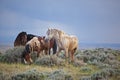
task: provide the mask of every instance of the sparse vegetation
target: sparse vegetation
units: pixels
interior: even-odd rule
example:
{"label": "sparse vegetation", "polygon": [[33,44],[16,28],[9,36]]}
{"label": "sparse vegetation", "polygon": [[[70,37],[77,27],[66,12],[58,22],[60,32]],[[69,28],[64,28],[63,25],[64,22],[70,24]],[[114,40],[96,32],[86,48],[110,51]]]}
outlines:
{"label": "sparse vegetation", "polygon": [[0,62],[13,63],[21,63],[22,59],[21,55],[22,57],[22,54],[23,50],[24,52],[24,47],[22,46],[18,47],[16,47],[12,49],[9,49],[4,53],[0,56]]}
{"label": "sparse vegetation", "polygon": [[39,58],[37,58],[36,52],[30,53],[32,54],[32,58],[34,62],[33,64],[29,65],[27,65],[23,64],[21,55],[24,50],[24,47],[15,47],[17,48],[10,49],[5,52],[4,53],[0,52],[0,80],[39,80],[120,80],[120,50],[107,49],[101,48],[89,50],[80,50],[76,52],[75,57],[75,61],[72,63],[66,63],[64,53],[62,52],[59,57],[51,55],[52,56],[46,55],[48,56],[43,56]]}
{"label": "sparse vegetation", "polygon": [[55,56],[51,56],[47,55],[46,56],[39,58],[35,61],[35,64],[43,66],[64,66],[65,64],[65,60],[62,59],[54,55]]}

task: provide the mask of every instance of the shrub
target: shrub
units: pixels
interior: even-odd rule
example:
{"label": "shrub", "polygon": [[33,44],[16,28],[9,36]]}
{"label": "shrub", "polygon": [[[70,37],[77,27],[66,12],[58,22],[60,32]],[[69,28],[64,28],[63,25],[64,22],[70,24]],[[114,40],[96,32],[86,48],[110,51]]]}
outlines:
{"label": "shrub", "polygon": [[31,57],[34,63],[38,58],[37,56],[37,52],[36,53],[35,51],[30,53],[31,55]]}
{"label": "shrub", "polygon": [[91,76],[83,76],[79,79],[82,80],[91,80]]}
{"label": "shrub", "polygon": [[33,69],[28,71],[12,76],[12,80],[73,80],[72,76],[68,74],[62,70],[57,70],[50,73],[44,72],[40,72],[35,69]]}
{"label": "shrub", "polygon": [[92,80],[96,80],[103,79],[101,80],[105,79],[105,74],[103,74],[103,73],[99,71],[100,72],[97,72],[93,74],[92,74],[91,78]]}
{"label": "shrub", "polygon": [[81,61],[79,60],[75,60],[73,64],[73,65],[77,67],[82,66],[88,65],[86,64],[88,63],[84,63],[81,59]]}
{"label": "shrub", "polygon": [[2,54],[1,50],[0,52],[0,56]]}
{"label": "shrub", "polygon": [[38,58],[35,62],[35,64],[40,65],[48,66],[52,66],[56,65],[61,66],[65,65],[65,60],[62,59],[56,56],[52,56],[46,55],[47,56],[42,56],[44,57]]}
{"label": "shrub", "polygon": [[90,72],[92,69],[88,67],[81,67],[81,69],[79,70],[86,72]]}
{"label": "shrub", "polygon": [[57,70],[55,71],[54,71],[50,74],[48,78],[50,79],[48,80],[73,80],[72,76],[62,70]]}
{"label": "shrub", "polygon": [[0,72],[0,80],[12,80],[10,76],[7,74],[3,72]]}
{"label": "shrub", "polygon": [[34,69],[27,71],[13,76],[12,75],[12,80],[46,80],[47,76],[48,78],[48,73],[40,72],[39,72],[35,69]]}
{"label": "shrub", "polygon": [[96,72],[91,75],[91,79],[94,80],[96,80],[103,79],[101,80],[106,79],[108,80],[108,77],[110,80],[110,77],[117,76],[119,76],[120,74],[120,70],[119,69],[105,68],[100,71]]}
{"label": "shrub", "polygon": [[22,59],[22,56],[21,56],[24,50],[24,47],[20,46],[22,47],[16,47],[12,49],[7,50],[7,51],[0,56],[0,62],[14,63],[21,63]]}
{"label": "shrub", "polygon": [[65,53],[64,52],[60,52],[58,56],[59,58],[63,59],[67,58],[65,56]]}
{"label": "shrub", "polygon": [[[13,63],[24,63],[22,55],[24,51],[25,47],[24,49],[24,46],[19,46],[21,47],[15,47],[11,49],[9,49],[4,53],[0,55],[0,62]],[[31,57],[33,60],[34,62],[37,58],[37,53],[35,52],[31,52]]]}

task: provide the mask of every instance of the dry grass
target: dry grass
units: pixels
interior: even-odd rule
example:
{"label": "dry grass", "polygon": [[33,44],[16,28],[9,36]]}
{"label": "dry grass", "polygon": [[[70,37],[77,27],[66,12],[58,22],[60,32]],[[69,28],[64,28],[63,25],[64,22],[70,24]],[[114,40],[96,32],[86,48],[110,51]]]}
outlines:
{"label": "dry grass", "polygon": [[92,65],[86,66],[88,67],[92,69],[92,70],[88,72],[86,71],[87,72],[81,71],[81,68],[83,67],[76,67],[70,64],[63,66],[65,67],[59,66],[55,66],[51,67],[45,66],[40,66],[32,64],[32,65],[17,64],[10,64],[4,63],[0,63],[0,71],[3,72],[8,75],[11,76],[21,73],[22,73],[29,70],[34,69],[35,69],[40,72],[51,72],[56,70],[61,69],[69,74],[76,80],[80,79],[80,77],[84,75],[85,76],[89,76],[93,73],[99,70],[98,68]]}
{"label": "dry grass", "polygon": [[42,67],[44,66],[31,65],[17,64],[10,64],[4,63],[0,63],[0,71],[6,73],[10,74],[11,75],[18,74],[16,73],[21,73],[28,70],[35,68],[37,70],[43,72],[47,72],[45,71],[50,72],[52,72],[50,71],[58,69],[55,67],[44,67],[46,66]]}

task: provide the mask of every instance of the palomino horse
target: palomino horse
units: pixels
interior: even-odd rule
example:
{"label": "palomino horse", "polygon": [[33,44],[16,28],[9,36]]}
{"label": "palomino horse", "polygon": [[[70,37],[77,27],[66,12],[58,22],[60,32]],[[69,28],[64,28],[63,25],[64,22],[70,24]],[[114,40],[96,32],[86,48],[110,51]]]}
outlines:
{"label": "palomino horse", "polygon": [[25,32],[20,32],[17,36],[14,42],[14,47],[17,46],[25,46],[28,41],[29,41],[34,37],[35,37],[37,36],[32,34],[28,34]]}
{"label": "palomino horse", "polygon": [[68,53],[71,57],[72,62],[74,59],[74,54],[76,50],[78,47],[78,41],[77,37],[70,35],[68,35],[62,31],[57,29],[48,29],[47,33],[48,39],[54,38],[55,39],[57,43],[58,49],[57,56],[58,54],[62,49],[63,51],[64,49],[66,58],[68,58]]}
{"label": "palomino horse", "polygon": [[32,63],[32,59],[31,58],[30,53],[34,51],[37,51],[37,57],[39,57],[39,54],[44,51],[45,51],[45,54],[49,54],[48,53],[50,54],[50,50],[52,47],[53,51],[53,54],[55,54],[57,49],[57,45],[55,39],[51,39],[50,41],[46,39],[44,38],[46,37],[33,37],[31,40],[26,43],[25,50],[23,54],[23,57],[25,60],[24,59],[25,63],[30,62],[28,63]]}

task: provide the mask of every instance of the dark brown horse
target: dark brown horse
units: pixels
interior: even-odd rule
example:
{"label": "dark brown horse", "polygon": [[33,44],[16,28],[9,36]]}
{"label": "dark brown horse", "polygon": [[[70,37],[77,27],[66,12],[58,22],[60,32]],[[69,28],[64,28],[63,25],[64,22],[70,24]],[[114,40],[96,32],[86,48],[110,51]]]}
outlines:
{"label": "dark brown horse", "polygon": [[27,33],[25,32],[20,32],[16,38],[14,42],[14,46],[24,46],[26,44],[27,40]]}
{"label": "dark brown horse", "polygon": [[37,35],[29,34],[25,33],[27,32],[20,32],[17,36],[14,42],[14,47],[19,46],[25,46],[27,42],[31,40],[32,38],[36,36]]}
{"label": "dark brown horse", "polygon": [[32,63],[32,59],[31,58],[30,53],[34,51],[37,51],[37,57],[39,57],[39,54],[44,51],[45,51],[46,56],[48,54],[50,54],[50,50],[53,49],[53,54],[55,54],[57,49],[57,46],[56,41],[53,37],[51,40],[45,39],[45,37],[35,37],[33,38],[29,41],[27,42],[25,48],[25,52],[23,53],[23,57],[25,60],[25,62]]}

